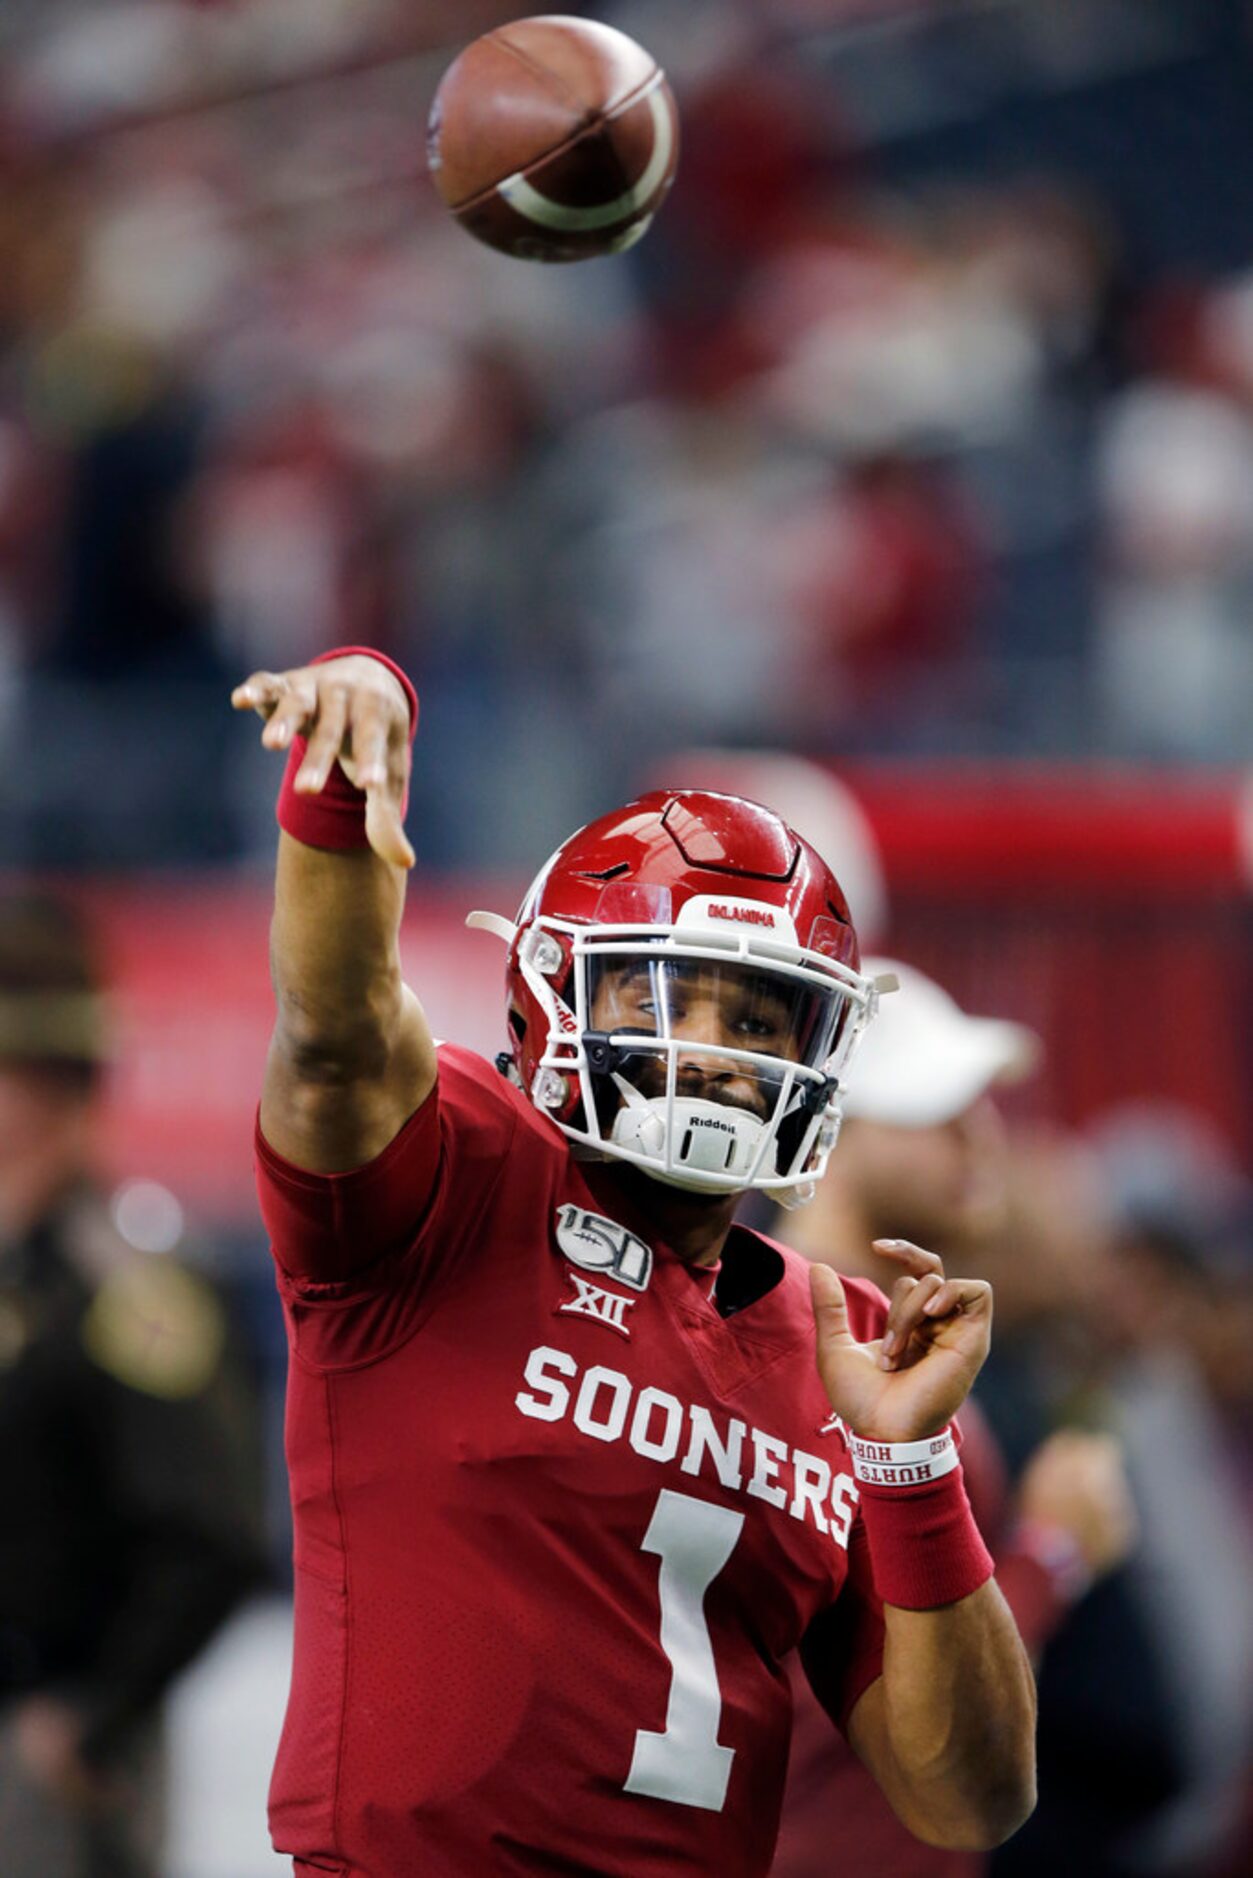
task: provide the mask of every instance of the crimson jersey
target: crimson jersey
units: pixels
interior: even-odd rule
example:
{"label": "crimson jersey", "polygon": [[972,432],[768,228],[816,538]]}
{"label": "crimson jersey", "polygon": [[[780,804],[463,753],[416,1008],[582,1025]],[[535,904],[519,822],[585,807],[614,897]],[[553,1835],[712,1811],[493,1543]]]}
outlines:
{"label": "crimson jersey", "polygon": [[[735,1262],[761,1296],[726,1316],[712,1297],[711,1273],[691,1270],[593,1187],[602,1170],[573,1161],[564,1138],[483,1060],[441,1046],[438,1090],[376,1161],[343,1176],[305,1174],[258,1144],[262,1208],[273,1240],[290,1342],[287,1441],[295,1530],[295,1650],[291,1694],[270,1795],[273,1841],[304,1871],[382,1878],[568,1873],[632,1878],[698,1872],[748,1878],[771,1865],[788,1750],[791,1704],[785,1659],[806,1633],[826,1707],[841,1722],[881,1667],[882,1628],[847,1459],[817,1374],[806,1262],[757,1235],[734,1228],[718,1283]],[[872,1286],[845,1281],[854,1335],[878,1335],[884,1304]]]}

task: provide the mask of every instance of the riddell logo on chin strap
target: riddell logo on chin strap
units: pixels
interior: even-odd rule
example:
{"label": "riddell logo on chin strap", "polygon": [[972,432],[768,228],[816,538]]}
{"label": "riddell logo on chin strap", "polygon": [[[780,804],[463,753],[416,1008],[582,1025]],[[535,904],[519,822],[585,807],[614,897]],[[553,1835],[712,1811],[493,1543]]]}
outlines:
{"label": "riddell logo on chin strap", "polygon": [[719,919],[773,928],[776,923],[773,913],[760,907],[733,906],[721,903],[711,903],[708,909],[709,917],[713,919]]}

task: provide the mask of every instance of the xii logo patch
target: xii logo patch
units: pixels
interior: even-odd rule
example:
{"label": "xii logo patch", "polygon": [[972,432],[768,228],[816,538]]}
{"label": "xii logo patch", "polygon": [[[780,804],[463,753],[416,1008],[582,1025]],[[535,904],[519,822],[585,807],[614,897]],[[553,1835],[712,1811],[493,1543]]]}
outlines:
{"label": "xii logo patch", "polygon": [[575,1288],[575,1296],[558,1306],[558,1313],[583,1316],[604,1325],[629,1339],[630,1330],[626,1322],[626,1313],[633,1309],[636,1301],[622,1294],[603,1290],[571,1272],[570,1280]]}

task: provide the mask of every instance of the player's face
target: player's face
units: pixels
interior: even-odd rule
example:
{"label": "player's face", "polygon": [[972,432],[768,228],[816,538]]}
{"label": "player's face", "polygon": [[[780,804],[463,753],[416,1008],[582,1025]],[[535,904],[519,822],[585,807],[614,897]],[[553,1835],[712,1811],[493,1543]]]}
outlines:
{"label": "player's face", "polygon": [[[791,1061],[798,1061],[798,993],[784,981],[740,965],[642,959],[604,969],[593,994],[592,1019],[595,1029],[676,1039],[676,1093],[743,1108],[764,1118],[769,1112],[772,1090],[762,1070],[722,1051],[752,1051]],[[647,1098],[665,1096],[667,1074],[665,1056],[642,1051],[627,1074]]]}

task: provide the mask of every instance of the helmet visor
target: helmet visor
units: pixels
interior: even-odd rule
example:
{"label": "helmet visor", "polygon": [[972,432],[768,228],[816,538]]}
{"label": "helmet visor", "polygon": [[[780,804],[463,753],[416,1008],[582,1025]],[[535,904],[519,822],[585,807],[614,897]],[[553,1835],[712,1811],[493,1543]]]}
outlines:
{"label": "helmet visor", "polygon": [[651,956],[643,948],[629,955],[589,960],[587,1027],[613,1043],[616,1071],[649,1098],[673,1091],[747,1109],[764,1121],[773,1118],[781,1098],[812,1084],[832,1054],[846,1002],[838,988],[820,989],[750,961]]}

